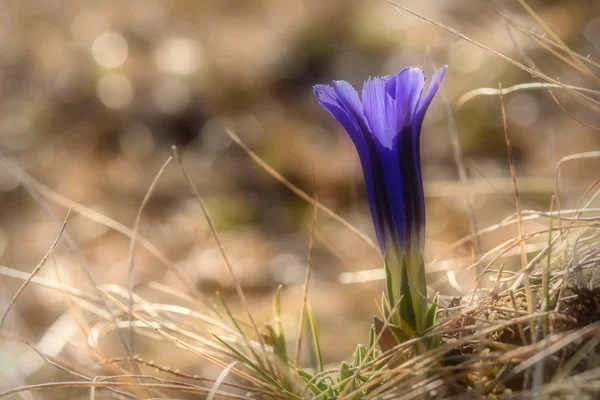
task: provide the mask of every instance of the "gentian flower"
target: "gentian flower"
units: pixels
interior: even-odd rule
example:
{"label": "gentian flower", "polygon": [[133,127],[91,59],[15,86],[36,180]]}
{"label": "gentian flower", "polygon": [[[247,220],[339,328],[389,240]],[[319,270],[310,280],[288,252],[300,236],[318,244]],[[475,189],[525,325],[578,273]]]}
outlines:
{"label": "gentian flower", "polygon": [[350,84],[344,81],[334,81],[332,85],[315,85],[314,92],[320,104],[339,122],[349,135],[358,153],[364,175],[370,208],[376,234],[381,251],[386,261],[388,299],[392,307],[401,300],[399,325],[403,325],[409,337],[414,336],[414,332],[426,329],[426,315],[428,311],[427,292],[422,254],[424,245],[425,223],[425,209],[420,160],[420,134],[425,114],[442,80],[446,67],[442,67],[434,74],[427,91],[423,94],[426,79],[421,69],[408,67],[394,75],[367,79],[362,90],[362,100]]}

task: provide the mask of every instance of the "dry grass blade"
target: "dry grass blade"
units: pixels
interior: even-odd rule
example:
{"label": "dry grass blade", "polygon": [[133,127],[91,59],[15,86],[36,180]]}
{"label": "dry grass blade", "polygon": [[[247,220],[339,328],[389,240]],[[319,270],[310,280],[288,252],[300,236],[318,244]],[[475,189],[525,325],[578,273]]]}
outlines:
{"label": "dry grass blade", "polygon": [[[560,194],[560,190],[559,185],[561,177],[561,168],[564,163],[576,160],[585,159],[600,158],[600,151],[594,151],[588,152],[574,154],[567,156],[561,158],[557,163],[555,169],[555,188],[556,210],[557,215],[558,219],[559,228],[562,233],[562,226]],[[579,213],[579,209],[575,212]]]}
{"label": "dry grass blade", "polygon": [[[81,311],[82,305],[78,304],[72,297],[67,286],[66,288],[61,279],[61,273],[56,261],[54,261],[54,268],[58,283],[68,305],[69,311],[76,322],[82,334],[87,338],[91,337],[92,330]],[[88,341],[88,345],[94,356],[99,358],[103,361],[107,359],[101,346],[97,341],[93,347]],[[118,373],[125,373],[126,371],[119,365],[111,365],[110,367]],[[43,355],[35,348],[34,349],[43,359]],[[104,311],[99,309],[98,309],[98,311]]]}
{"label": "dry grass blade", "polygon": [[38,264],[30,274],[25,281],[17,291],[9,303],[0,321],[0,330],[2,330],[4,326],[5,321],[11,309],[25,289],[36,275],[37,275],[48,259],[54,250],[60,239],[66,227],[69,218],[71,213],[71,209],[69,209],[65,218],[61,226],[57,235],[49,249]]}
{"label": "dry grass blade", "polygon": [[[289,181],[273,168],[270,166],[248,147],[234,132],[229,129],[225,129],[225,131],[259,166],[275,179],[281,183],[299,197],[312,205],[315,201],[313,198]],[[361,232],[355,227],[336,213],[321,203],[317,202],[318,208],[342,224],[348,229],[355,234],[380,255],[380,249],[372,240]]]}
{"label": "dry grass blade", "polygon": [[[235,274],[231,263],[228,257],[223,244],[205,203],[203,199],[188,175],[178,152],[176,146],[172,146],[172,150],[177,161],[180,166],[182,173],[190,191],[196,198],[200,206],[218,247],[224,264],[234,282],[236,291],[241,303],[247,314],[254,331],[263,351],[263,355],[267,353],[264,340],[258,329],[251,312],[247,300],[240,284]],[[273,372],[270,364],[267,363],[268,368]]]}
{"label": "dry grass blade", "polygon": [[[446,107],[448,128],[448,131],[452,147],[454,160],[455,162],[462,191],[464,192],[464,196],[467,206],[467,210],[470,227],[470,231],[472,238],[472,245],[476,254],[481,251],[481,245],[480,240],[476,233],[478,230],[473,203],[472,196],[469,189],[468,178],[464,161],[464,158],[456,124],[450,103],[442,82],[438,90],[443,101]],[[434,71],[438,68],[434,66]],[[476,275],[480,272],[476,270]]]}
{"label": "dry grass blade", "polygon": [[294,369],[299,366],[302,337],[307,310],[307,302],[311,272],[311,258],[315,235],[318,207],[317,193],[316,176],[315,169],[313,163],[312,173],[313,177],[314,197],[310,231],[308,249],[308,253],[305,278],[303,288],[303,295],[302,306],[298,328],[297,343],[296,343],[294,363]]}
{"label": "dry grass blade", "polygon": [[[159,170],[147,191],[138,209],[133,227],[133,232],[131,238],[129,250],[128,273],[127,279],[130,303],[129,304],[130,309],[134,309],[134,300],[132,295],[133,291],[133,278],[135,259],[135,253],[136,241],[139,229],[139,227],[143,211],[153,192],[160,178],[172,160],[173,156],[170,156]],[[135,352],[134,347],[134,340],[135,330],[133,325],[130,326],[130,347],[132,352]],[[130,316],[130,323],[132,320]]]}
{"label": "dry grass blade", "polygon": [[[37,348],[25,340],[24,343],[26,344],[41,357],[44,361],[58,369],[62,371],[82,379],[89,381],[93,381],[95,378],[93,379],[88,376],[82,374],[68,368],[55,362],[37,349]],[[119,390],[113,388],[109,388],[108,390],[125,397],[131,398],[135,398],[136,396],[130,393]]]}
{"label": "dry grass blade", "polygon": [[[531,36],[555,48],[561,48],[561,46],[557,43],[543,34],[539,34],[535,32],[528,30],[523,29],[523,31],[528,33]],[[576,53],[571,53],[582,61],[596,68],[600,69],[600,64],[591,60],[589,54],[588,56],[584,56],[580,54]]]}
{"label": "dry grass blade", "polygon": [[527,83],[517,84],[500,90],[496,88],[480,88],[471,90],[460,96],[456,102],[456,107],[458,111],[468,102],[480,96],[496,96],[502,94],[508,94],[514,92],[525,90],[554,89],[563,89],[577,91],[584,93],[599,94],[600,92],[591,89],[570,85],[562,85],[550,83],[536,82]]}
{"label": "dry grass blade", "polygon": [[[23,386],[8,390],[4,392],[0,393],[0,398],[3,398],[24,392],[41,390],[46,389],[69,388],[95,388],[133,389],[156,390],[163,390],[176,391],[201,395],[208,395],[209,389],[180,384],[145,383],[129,382],[117,382],[95,381],[86,382],[76,381],[71,382],[54,382],[30,385]],[[242,396],[218,391],[217,396],[224,399],[254,399],[251,397]]]}
{"label": "dry grass blade", "polygon": [[[407,8],[391,0],[384,0],[398,10],[406,13],[426,23],[434,25],[439,27],[474,45],[494,54],[506,61],[529,73],[533,76],[538,77],[549,83],[555,84],[561,87],[568,89],[570,89],[560,82],[554,79],[511,58],[470,38],[462,33],[451,27],[422,15]],[[577,98],[583,101],[583,104],[595,111],[600,110],[600,101],[573,90],[569,91]]]}
{"label": "dry grass blade", "polygon": [[583,61],[576,57],[570,49],[564,42],[544,21],[529,5],[525,0],[517,0],[521,5],[530,15],[542,28],[559,46],[563,51],[569,55],[573,61],[578,67],[582,69],[585,74],[598,80],[598,78],[589,68]]}
{"label": "dry grass blade", "polygon": [[515,375],[529,368],[547,357],[559,351],[571,343],[578,341],[591,334],[597,335],[600,329],[600,322],[592,324],[566,335],[562,338],[551,345],[535,353],[534,355],[515,367],[511,372]]}
{"label": "dry grass blade", "polygon": [[580,349],[558,370],[552,379],[553,382],[558,382],[566,379],[573,369],[588,356],[589,353],[593,351],[600,343],[600,334],[596,334]]}
{"label": "dry grass blade", "polygon": [[561,109],[564,112],[571,118],[577,122],[581,124],[594,130],[600,131],[600,127],[597,127],[587,123],[586,122],[579,119],[573,115],[568,111],[565,108],[559,101],[551,90],[547,90],[554,101]]}
{"label": "dry grass blade", "polygon": [[[519,241],[521,249],[521,263],[525,292],[526,292],[527,306],[528,311],[531,315],[535,310],[534,300],[534,296],[530,286],[529,278],[529,274],[527,266],[527,258],[524,239],[525,235],[521,205],[517,182],[515,165],[511,143],[508,134],[508,126],[507,117],[502,93],[500,95],[500,99],[503,122],[505,140],[507,148],[511,175],[514,183],[515,199],[517,211]],[[534,325],[532,321],[530,321],[530,331],[533,336]],[[500,92],[502,91],[502,87],[500,83],[499,88]]]}
{"label": "dry grass blade", "polygon": [[[102,288],[98,287],[97,290],[103,294],[111,301],[125,312],[131,315],[136,319],[154,330],[154,331],[195,354],[221,367],[226,367],[226,363],[211,355],[201,351],[196,347],[191,345],[164,331],[151,322],[145,319],[135,312],[129,309],[122,303]],[[262,388],[261,382],[246,374],[241,371],[233,369],[235,374]],[[131,361],[134,357],[130,357]]]}
{"label": "dry grass blade", "polygon": [[223,370],[214,383],[207,397],[206,396],[206,400],[213,400],[216,395],[221,384],[231,370],[235,365],[237,361],[233,361]]}
{"label": "dry grass blade", "polygon": [[[173,370],[172,368],[160,365],[153,361],[147,361],[138,356],[134,356],[132,359],[125,357],[116,357],[102,362],[101,365],[106,364],[114,364],[124,362],[134,361],[138,363],[165,373],[173,375],[182,378],[204,382],[215,382],[215,379],[201,377],[201,376],[184,373],[179,370]],[[271,396],[276,396],[276,394],[270,391],[267,391],[258,387],[222,382],[220,386],[227,386],[238,389],[244,390],[248,392],[253,391],[262,393]]]}
{"label": "dry grass blade", "polygon": [[[68,208],[90,220],[96,222],[122,234],[131,239],[133,236],[133,230],[113,219],[98,212],[84,206],[54,191],[41,183],[15,166],[10,165],[10,167],[17,171],[16,176],[21,180],[29,185],[45,198],[64,207]],[[210,303],[205,298],[201,292],[184,276],[174,262],[153,244],[142,236],[138,234],[136,237],[136,241],[165,265],[174,276],[192,293],[202,302],[204,306],[210,307]]]}
{"label": "dry grass blade", "polygon": [[[98,297],[73,287],[62,285],[51,279],[34,276],[31,280],[32,283],[52,289],[62,291],[63,289],[71,295],[93,303],[101,303],[101,301]],[[28,273],[0,265],[0,275],[22,280],[27,280],[29,276]],[[104,311],[103,311],[108,319],[110,315]]]}

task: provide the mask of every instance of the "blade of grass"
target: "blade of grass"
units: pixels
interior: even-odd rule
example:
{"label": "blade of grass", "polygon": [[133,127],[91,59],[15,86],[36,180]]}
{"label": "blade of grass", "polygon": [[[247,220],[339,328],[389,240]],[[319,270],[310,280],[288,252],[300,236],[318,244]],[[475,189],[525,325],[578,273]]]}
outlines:
{"label": "blade of grass", "polygon": [[517,0],[521,5],[530,15],[542,28],[561,48],[564,52],[568,54],[576,65],[583,69],[584,73],[590,77],[595,78],[597,82],[600,82],[598,78],[591,70],[588,66],[579,59],[575,57],[572,51],[565,43],[545,22],[529,5],[525,0]]}
{"label": "blade of grass", "polygon": [[218,336],[213,334],[214,338],[227,348],[246,365],[256,372],[267,382],[282,393],[290,396],[295,399],[301,400],[301,398],[287,390],[268,373],[253,362],[247,357],[245,355]]}
{"label": "blade of grass", "polygon": [[552,89],[562,89],[597,95],[599,91],[587,88],[571,85],[562,85],[551,83],[535,82],[518,84],[504,88],[501,91],[496,88],[481,88],[473,89],[460,96],[456,102],[456,107],[457,111],[460,111],[465,104],[471,100],[479,96],[493,96],[498,95],[501,93],[505,95],[514,92],[525,90]]}
{"label": "blade of grass", "polygon": [[[500,97],[500,101],[504,131],[504,136],[508,152],[508,156],[511,175],[513,180],[518,223],[518,233],[520,241],[521,253],[521,266],[523,273],[523,283],[525,289],[528,313],[532,314],[534,311],[534,299],[529,280],[529,273],[527,267],[527,256],[524,239],[525,235],[524,226],[522,218],[522,213],[521,204],[517,182],[515,165],[512,147],[510,139],[508,135],[508,125],[506,112],[502,91],[502,85],[499,83]],[[533,335],[534,325],[532,321],[529,321],[531,335]]]}
{"label": "blade of grass", "polygon": [[[266,172],[289,189],[300,198],[312,204],[316,201],[305,192],[293,184],[274,169],[255,153],[230,129],[225,129],[225,131],[250,157],[258,165]],[[362,233],[355,227],[336,213],[321,203],[317,202],[318,208],[339,222],[356,235],[380,255],[380,249],[371,239]]]}
{"label": "blade of grass", "polygon": [[[561,210],[560,193],[560,187],[559,187],[561,176],[562,166],[564,163],[576,160],[585,159],[600,158],[600,151],[593,151],[589,152],[586,152],[569,155],[561,158],[557,163],[555,169],[555,192],[556,210],[559,228],[562,234],[562,226]],[[579,211],[577,209],[577,214]]]}
{"label": "blade of grass", "polygon": [[55,238],[49,249],[46,253],[42,258],[38,264],[29,275],[27,279],[23,283],[14,295],[10,301],[7,307],[0,320],[0,331],[3,329],[5,321],[10,311],[21,295],[25,289],[29,284],[32,280],[39,272],[45,264],[57,245],[65,229],[71,213],[71,209],[69,209],[56,237]]}
{"label": "blade of grass", "polygon": [[307,320],[311,331],[314,350],[317,361],[317,367],[316,369],[318,373],[323,372],[324,368],[322,353],[319,340],[318,333],[315,322],[311,306],[307,303]]}
{"label": "blade of grass", "polygon": [[572,114],[568,111],[566,109],[559,101],[555,95],[552,91],[553,90],[548,90],[548,92],[554,101],[564,113],[568,115],[570,118],[583,125],[594,130],[599,131],[600,131],[600,127],[594,126],[583,121],[579,119]]}
{"label": "blade of grass", "polygon": [[[477,224],[473,203],[473,199],[469,187],[469,178],[466,170],[462,148],[459,137],[456,123],[445,88],[445,84],[441,82],[438,91],[446,108],[446,114],[448,133],[451,143],[454,160],[456,167],[467,210],[467,214],[470,226],[470,231],[472,238],[472,244],[474,248],[474,252],[477,254],[481,252],[481,243],[479,238],[476,234],[479,230]],[[438,69],[432,59],[434,70]],[[475,274],[481,272],[476,269]]]}
{"label": "blade of grass", "polygon": [[[172,341],[178,345],[203,358],[221,367],[225,367],[228,365],[219,359],[207,353],[200,350],[196,347],[168,333],[149,321],[145,319],[135,312],[127,308],[127,306],[122,303],[102,288],[97,286],[97,290],[116,305],[123,311],[132,315],[139,321],[151,328],[156,332]],[[241,371],[234,369],[235,374],[260,387],[261,386],[261,382]]]}
{"label": "blade of grass", "polygon": [[[129,293],[129,308],[134,309],[134,300],[132,295],[133,291],[133,279],[135,259],[135,255],[136,241],[143,211],[153,192],[160,178],[174,157],[170,156],[159,170],[148,189],[138,209],[133,226],[133,233],[131,237],[129,251],[127,285]],[[132,324],[129,330],[130,334],[129,340],[130,344],[130,348],[133,353],[135,353],[134,341],[135,333],[134,325]],[[131,315],[129,321],[133,322],[133,318]]]}
{"label": "blade of grass", "polygon": [[547,257],[543,275],[543,279],[542,286],[543,287],[544,309],[548,314],[544,317],[544,337],[547,337],[550,333],[550,323],[549,319],[550,305],[550,280],[551,276],[550,274],[552,253],[551,242],[552,244],[553,221],[553,213],[555,201],[555,197],[552,196],[550,207],[549,229],[548,232],[548,245],[549,249],[547,253]]}
{"label": "blade of grass", "polygon": [[264,369],[264,364],[262,359],[251,344],[250,340],[240,326],[237,320],[231,311],[224,299],[218,291],[216,294],[233,324],[241,336],[245,344],[247,344],[247,347],[255,358],[256,362]]}
{"label": "blade of grass", "polygon": [[294,361],[294,369],[299,368],[301,347],[302,341],[302,336],[304,328],[304,322],[306,317],[307,301],[310,281],[311,273],[311,258],[314,241],[318,207],[317,192],[315,166],[313,162],[312,168],[313,184],[313,189],[314,193],[313,198],[313,204],[310,233],[309,238],[306,271],[303,289],[302,307],[299,319],[297,339]]}
{"label": "blade of grass", "polygon": [[221,384],[231,370],[235,365],[237,361],[234,361],[228,365],[219,375],[217,379],[214,383],[209,393],[206,398],[206,400],[213,400]]}
{"label": "blade of grass", "polygon": [[[12,164],[6,164],[7,168],[20,180],[31,187],[42,196],[47,199],[66,208],[72,208],[72,210],[90,220],[98,223],[124,235],[129,238],[133,237],[133,232],[129,227],[63,196],[44,185]],[[142,246],[159,260],[186,288],[189,292],[194,294],[199,301],[205,306],[213,311],[211,304],[205,297],[180,270],[175,263],[148,240],[138,234],[136,240]]]}
{"label": "blade of grass", "polygon": [[[190,380],[202,382],[215,382],[215,379],[207,378],[182,372],[179,370],[174,370],[169,367],[161,365],[153,361],[147,361],[138,356],[134,356],[132,360],[138,363],[161,372]],[[266,390],[260,387],[245,385],[233,384],[235,383],[222,382],[220,386],[226,386],[250,392],[250,391],[257,392],[270,396],[280,396],[280,395],[270,390]],[[100,365],[109,364],[113,364],[130,361],[127,357],[115,357],[98,364]]]}
{"label": "blade of grass", "polygon": [[[550,76],[544,74],[516,61],[501,53],[470,38],[464,34],[451,27],[415,12],[391,0],[384,0],[397,10],[412,16],[426,23],[439,27],[471,44],[481,48],[499,57],[524,71],[529,72],[533,77],[538,77],[549,83],[555,84],[560,86],[565,87],[562,83],[549,77]],[[600,110],[600,101],[576,91],[570,90],[569,92],[582,101],[586,106],[595,111]]]}
{"label": "blade of grass", "polygon": [[[253,329],[260,344],[264,355],[267,354],[266,346],[250,310],[247,300],[240,284],[235,274],[234,274],[232,265],[227,254],[223,243],[210,215],[207,207],[202,197],[196,188],[188,174],[176,146],[172,146],[173,153],[179,165],[185,180],[191,193],[194,195],[200,206],[203,214],[207,222],[218,247],[224,264],[234,282],[234,284],[236,291],[241,303],[247,314]],[[267,362],[266,362],[267,368],[273,373],[272,366]]]}
{"label": "blade of grass", "polygon": [[287,390],[291,389],[291,381],[290,370],[285,334],[281,318],[281,297],[280,299],[282,285],[279,285],[274,297],[274,308],[275,320],[273,332],[274,334],[274,350],[278,360],[276,365],[281,377],[282,377],[283,385]]}
{"label": "blade of grass", "polygon": [[[191,393],[202,396],[208,394],[209,389],[196,386],[192,386],[181,384],[142,383],[132,382],[111,382],[89,381],[64,381],[62,382],[53,382],[29,385],[22,386],[4,391],[0,394],[0,398],[3,398],[29,391],[37,391],[45,389],[83,388],[91,388],[95,387],[100,388],[128,389],[153,390],[166,390],[177,391],[187,393]],[[219,397],[227,399],[234,399],[247,400],[251,398],[234,394],[219,392]],[[135,375],[134,378],[137,378],[141,375]]]}
{"label": "blade of grass", "polygon": [[305,383],[306,384],[308,389],[310,389],[314,395],[318,398],[323,392],[320,388],[313,383],[312,384],[313,377],[314,376],[304,370],[298,369],[297,372],[300,377]]}

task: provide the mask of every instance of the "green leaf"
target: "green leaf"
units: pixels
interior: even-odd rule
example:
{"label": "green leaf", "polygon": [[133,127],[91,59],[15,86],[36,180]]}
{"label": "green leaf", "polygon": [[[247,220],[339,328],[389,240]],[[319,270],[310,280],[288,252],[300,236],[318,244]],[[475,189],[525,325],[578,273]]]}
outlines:
{"label": "green leaf", "polygon": [[353,367],[360,367],[365,359],[367,351],[366,347],[364,345],[360,344],[358,344],[353,356]]}
{"label": "green leaf", "polygon": [[284,387],[291,390],[291,382],[290,371],[285,335],[281,319],[281,307],[280,302],[281,284],[276,291],[274,299],[275,326],[273,332],[273,344],[275,355],[278,357],[277,368],[282,378]]}
{"label": "green leaf", "polygon": [[287,348],[285,339],[285,335],[283,327],[281,320],[281,315],[280,298],[281,286],[279,286],[275,293],[274,300],[275,325],[274,328],[274,350],[279,359],[283,365],[288,366],[288,359]]}
{"label": "green leaf", "polygon": [[250,351],[261,368],[264,368],[264,364],[262,358],[258,354],[253,348],[244,332],[239,325],[236,319],[232,313],[224,299],[218,291],[216,294],[233,324],[242,337],[244,342],[248,346],[246,346]]}
{"label": "green leaf", "polygon": [[[345,361],[343,361],[340,365],[340,372],[338,376],[338,382],[341,383],[348,381],[348,383],[343,387],[345,388],[341,390],[344,391],[349,392],[354,390],[354,383],[353,385],[354,378],[352,373],[351,373],[349,364]],[[345,386],[350,385],[351,385],[348,391],[345,387]]]}
{"label": "green leaf", "polygon": [[[373,325],[372,324],[369,335],[369,340],[367,348],[370,349],[374,348],[375,344],[376,336],[375,330],[375,326]],[[375,350],[371,350],[372,353]]]}
{"label": "green leaf", "polygon": [[338,377],[338,382],[342,382],[350,378],[349,364],[345,361],[342,361],[340,365],[340,371]]}
{"label": "green leaf", "polygon": [[309,327],[311,331],[312,337],[313,348],[317,361],[318,366],[317,367],[317,372],[322,372],[324,368],[324,364],[318,336],[315,322],[311,306],[307,303],[307,319]]}
{"label": "green leaf", "polygon": [[[426,320],[426,329],[428,329],[435,325],[436,318],[437,314],[439,297],[439,293],[435,295],[435,296],[431,305],[428,310]],[[440,341],[439,336],[433,336],[428,339],[427,343],[427,347],[430,349],[437,347]]]}
{"label": "green leaf", "polygon": [[[402,256],[401,267],[400,292],[402,296],[402,300],[399,309],[399,317],[414,331],[416,331],[417,325],[417,318],[414,307],[411,290],[409,284],[407,257]],[[404,325],[402,322],[398,325]],[[405,331],[407,330],[403,327]]]}
{"label": "green leaf", "polygon": [[[394,297],[394,285],[395,283],[393,277],[393,273],[389,262],[387,257],[384,257],[384,263],[385,279],[387,298],[387,305],[391,308],[396,303]],[[385,307],[384,310],[385,312]],[[387,320],[387,315],[386,318]]]}
{"label": "green leaf", "polygon": [[435,325],[435,324],[437,313],[438,306],[437,305],[439,296],[439,292],[438,294],[436,294],[430,307],[429,307],[426,319],[426,329],[427,329]]}
{"label": "green leaf", "polygon": [[398,326],[394,324],[388,324],[388,327],[398,342],[398,343],[402,343],[411,339],[412,338],[413,332],[409,326],[405,325],[403,326],[405,327]]}
{"label": "green leaf", "polygon": [[320,387],[316,385],[313,381],[315,377],[306,371],[301,369],[297,369],[297,372],[300,377],[308,386],[311,391],[316,396],[320,396],[323,392],[327,390],[327,386],[323,383],[320,384]]}
{"label": "green leaf", "polygon": [[262,377],[270,384],[277,389],[284,393],[289,394],[297,398],[297,396],[289,392],[278,382],[265,371],[257,365],[251,360],[242,353],[236,349],[217,335],[213,334],[213,337],[232,352],[236,356],[245,364],[255,371]]}

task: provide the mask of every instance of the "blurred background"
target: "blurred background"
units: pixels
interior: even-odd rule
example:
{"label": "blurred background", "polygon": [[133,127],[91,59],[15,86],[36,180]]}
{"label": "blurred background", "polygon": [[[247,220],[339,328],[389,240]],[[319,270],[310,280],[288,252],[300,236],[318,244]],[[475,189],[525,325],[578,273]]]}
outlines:
{"label": "blurred background", "polygon": [[[427,260],[451,260],[431,265],[430,284],[446,295],[461,296],[474,287],[474,271],[465,269],[473,252],[481,253],[516,234],[516,226],[466,242],[446,253],[446,246],[516,212],[498,96],[476,97],[457,108],[457,99],[470,90],[540,81],[526,72],[444,30],[397,11],[385,1],[308,0],[111,1],[28,0],[2,2],[0,20],[0,265],[30,274],[52,244],[71,200],[132,229],[140,204],[157,173],[177,144],[191,178],[206,202],[259,326],[272,318],[272,294],[282,284],[283,322],[293,343],[301,301],[311,224],[311,206],[264,171],[224,131],[228,127],[268,164],[307,193],[314,193],[313,164],[319,200],[374,240],[358,158],[346,133],[318,104],[312,94],[312,85],[343,79],[360,88],[365,77],[396,73],[405,66],[421,66],[429,77],[438,66],[449,64],[442,90],[428,112],[422,135],[423,166],[427,200]],[[380,267],[379,253],[337,221],[319,211],[312,257],[312,279],[309,293],[327,362],[337,362],[350,356],[356,343],[366,341],[382,282],[340,283],[339,274]],[[161,177],[141,216],[139,232],[175,263],[188,284],[210,298],[219,290],[237,313],[241,311],[232,281],[196,200],[190,194],[178,165],[174,161]],[[504,96],[524,209],[549,209],[556,164],[563,155],[599,149],[599,134],[562,111],[545,90],[526,90]],[[541,35],[545,32],[517,2],[409,0],[398,3],[451,27],[495,50],[564,83],[598,89],[598,80],[576,71],[501,17],[510,14],[510,22]],[[93,286],[82,265],[87,265],[97,284],[128,285],[130,238],[74,211],[66,228],[75,246],[69,246],[64,237],[38,275],[91,293]],[[63,293],[32,284],[27,287],[5,321],[6,332],[41,346],[43,342],[66,360],[78,353],[64,342],[86,343],[62,323],[70,307]],[[596,0],[535,1],[528,3],[572,50],[597,62],[600,49],[600,5]],[[59,372],[42,362],[21,342],[0,337],[0,388],[5,389],[37,379],[51,380]],[[189,289],[156,257],[138,245],[133,276],[136,293],[164,303],[178,303],[148,288],[152,280],[189,294]],[[564,166],[560,206],[574,208],[586,188],[597,178],[598,162],[588,160]],[[144,357],[199,374],[220,371],[166,345],[139,347]],[[598,115],[558,90],[554,94],[573,116],[598,127]],[[5,269],[0,281],[0,311],[4,311],[23,280],[7,276]],[[458,136],[469,181],[466,187],[459,182],[451,135]],[[472,202],[472,218],[468,212],[468,194]]]}

